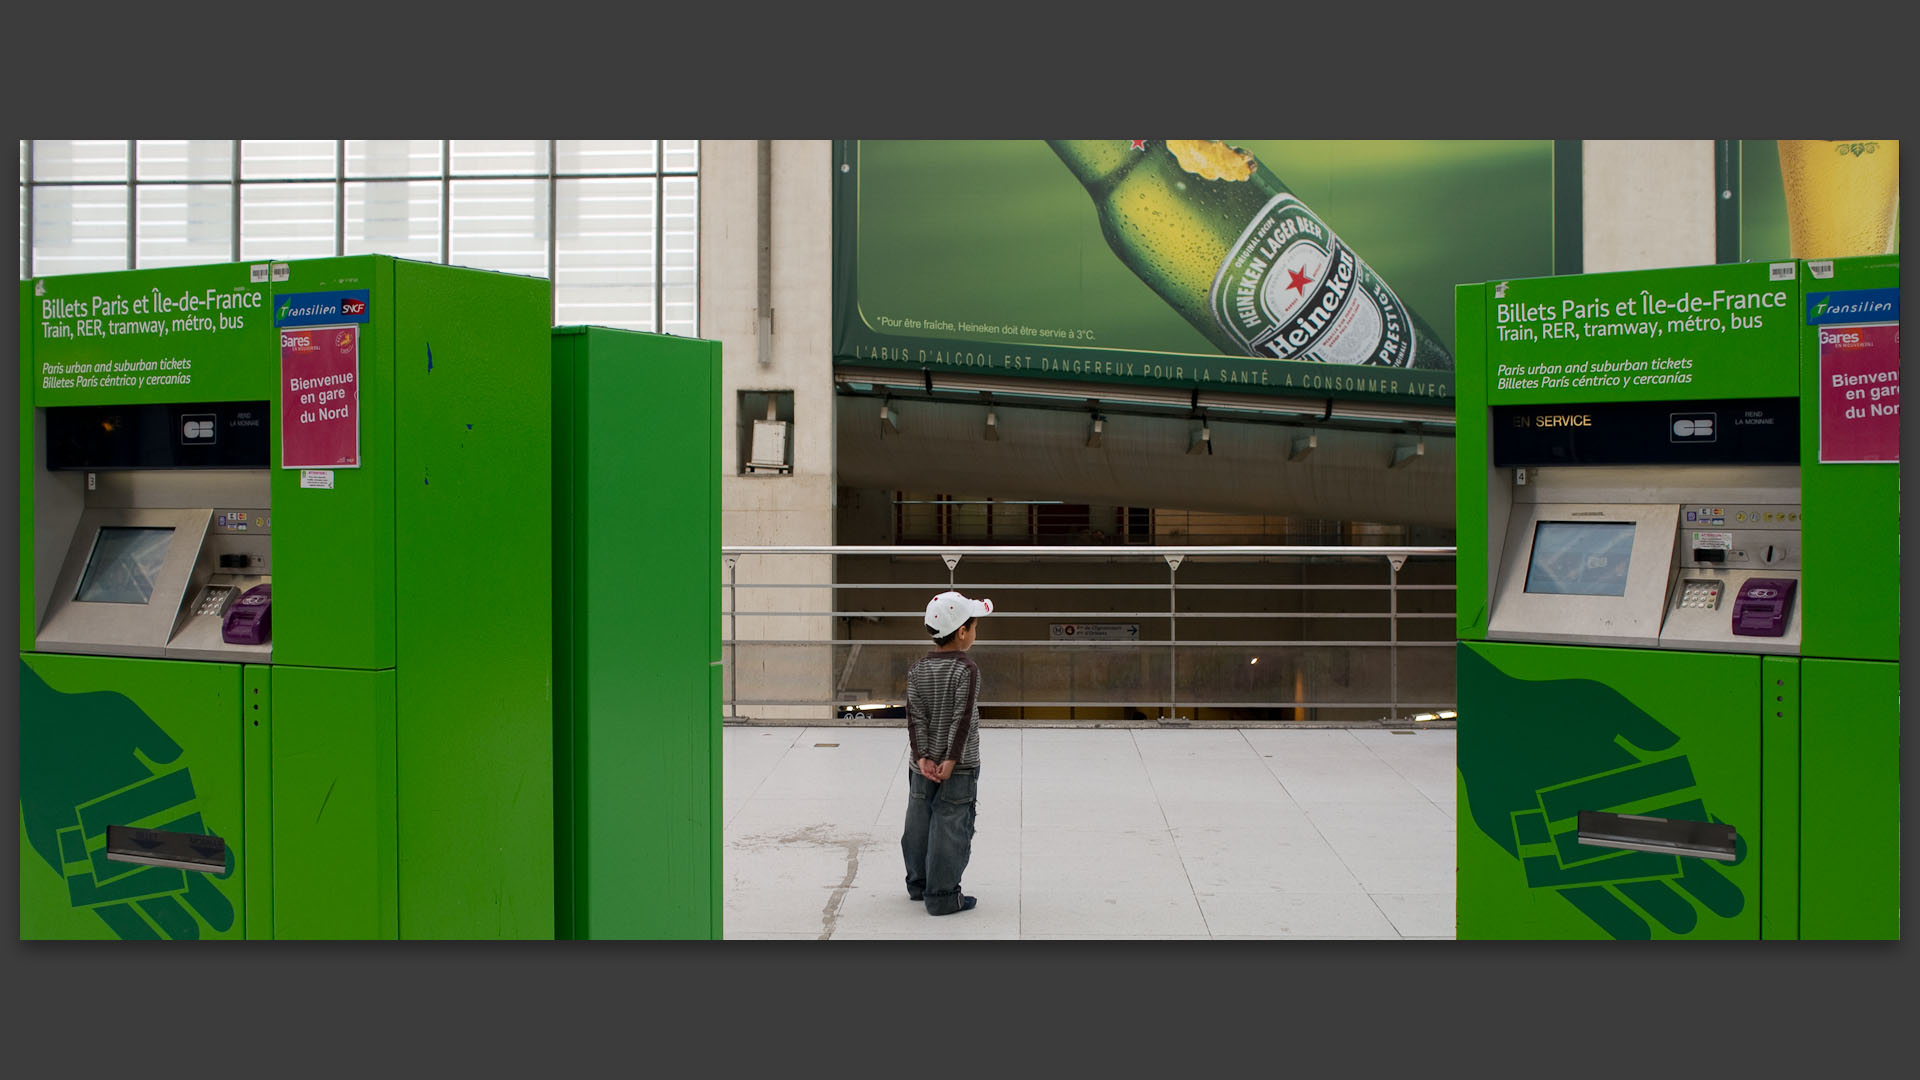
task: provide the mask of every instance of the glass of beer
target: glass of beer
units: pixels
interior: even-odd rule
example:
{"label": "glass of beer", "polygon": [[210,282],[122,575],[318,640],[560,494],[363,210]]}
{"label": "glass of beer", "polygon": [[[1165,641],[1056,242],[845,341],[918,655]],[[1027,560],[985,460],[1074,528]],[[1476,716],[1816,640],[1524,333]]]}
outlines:
{"label": "glass of beer", "polygon": [[1898,140],[1778,140],[1778,150],[1787,206],[1791,256],[1799,260],[1893,253],[1898,216]]}

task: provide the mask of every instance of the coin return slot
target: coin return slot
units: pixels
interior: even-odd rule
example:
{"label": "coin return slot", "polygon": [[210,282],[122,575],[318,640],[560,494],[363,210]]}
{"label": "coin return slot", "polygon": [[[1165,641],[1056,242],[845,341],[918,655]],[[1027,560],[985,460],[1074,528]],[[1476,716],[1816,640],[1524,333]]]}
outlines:
{"label": "coin return slot", "polygon": [[227,864],[227,848],[224,839],[216,836],[109,825],[107,829],[106,859],[114,861],[214,873],[224,872]]}
{"label": "coin return slot", "polygon": [[1715,823],[1583,810],[1578,813],[1577,836],[1579,843],[1590,846],[1693,856],[1731,862],[1736,858],[1737,832],[1732,826]]}
{"label": "coin return slot", "polygon": [[1716,610],[1722,591],[1722,582],[1708,580],[1685,580],[1683,584],[1683,590],[1678,607],[1682,609]]}

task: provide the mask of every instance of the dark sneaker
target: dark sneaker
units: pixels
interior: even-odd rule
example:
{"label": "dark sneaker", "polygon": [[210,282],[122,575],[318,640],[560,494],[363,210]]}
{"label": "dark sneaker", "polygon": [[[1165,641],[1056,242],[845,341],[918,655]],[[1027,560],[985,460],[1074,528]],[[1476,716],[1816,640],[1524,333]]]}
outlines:
{"label": "dark sneaker", "polygon": [[924,894],[909,891],[908,896],[911,901],[920,902],[924,900]]}
{"label": "dark sneaker", "polygon": [[963,896],[960,906],[952,912],[937,913],[942,915],[951,914],[972,910],[977,905],[977,898],[972,896]]}

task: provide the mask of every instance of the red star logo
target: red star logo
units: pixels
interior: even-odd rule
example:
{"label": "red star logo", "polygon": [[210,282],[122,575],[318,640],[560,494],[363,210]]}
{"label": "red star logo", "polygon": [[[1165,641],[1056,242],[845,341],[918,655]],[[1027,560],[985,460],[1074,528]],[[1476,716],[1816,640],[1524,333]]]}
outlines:
{"label": "red star logo", "polygon": [[1288,270],[1290,281],[1287,287],[1304,296],[1305,287],[1313,280],[1301,270]]}
{"label": "red star logo", "polygon": [[1131,149],[1138,151],[1145,151],[1146,147],[1146,140],[1130,140],[1131,145]]}

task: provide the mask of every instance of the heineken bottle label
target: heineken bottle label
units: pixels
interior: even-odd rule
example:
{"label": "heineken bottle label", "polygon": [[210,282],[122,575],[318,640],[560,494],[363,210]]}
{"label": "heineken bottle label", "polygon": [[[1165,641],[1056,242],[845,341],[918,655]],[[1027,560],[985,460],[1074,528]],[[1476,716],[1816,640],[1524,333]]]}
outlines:
{"label": "heineken bottle label", "polygon": [[1385,282],[1297,198],[1285,193],[1276,195],[1250,223],[1219,268],[1210,292],[1210,308],[1220,325],[1249,355],[1340,364],[1410,367],[1416,347],[1409,312]]}

